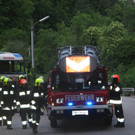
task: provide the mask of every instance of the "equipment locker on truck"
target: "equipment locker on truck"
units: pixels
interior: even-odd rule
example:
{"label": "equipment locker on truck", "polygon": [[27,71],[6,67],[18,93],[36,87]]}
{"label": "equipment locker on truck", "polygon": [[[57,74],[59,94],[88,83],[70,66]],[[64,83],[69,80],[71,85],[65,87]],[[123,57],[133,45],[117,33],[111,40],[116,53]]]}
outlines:
{"label": "equipment locker on truck", "polygon": [[57,120],[60,119],[65,119],[83,117],[94,118],[92,117],[100,118],[104,119],[106,125],[111,125],[112,121],[113,111],[113,106],[109,103],[110,101],[108,81],[107,74],[107,69],[103,66],[100,64],[100,60],[98,54],[98,50],[94,47],[92,46],[74,47],[69,46],[69,47],[60,48],[58,51],[58,58],[57,65],[52,71],[51,69],[48,87],[48,115],[50,122],[51,127],[57,127]]}

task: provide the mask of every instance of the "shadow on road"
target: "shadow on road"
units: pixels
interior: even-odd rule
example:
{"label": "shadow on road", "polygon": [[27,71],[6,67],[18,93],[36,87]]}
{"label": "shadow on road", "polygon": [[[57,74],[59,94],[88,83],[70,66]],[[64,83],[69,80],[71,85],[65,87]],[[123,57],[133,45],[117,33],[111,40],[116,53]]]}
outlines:
{"label": "shadow on road", "polygon": [[58,125],[57,129],[58,128],[65,131],[66,132],[72,132],[70,131],[75,132],[82,132],[86,131],[84,132],[91,131],[99,131],[106,130],[111,126],[107,126],[105,125],[103,120],[96,119],[92,120],[91,118],[91,120],[77,119],[78,120],[74,119],[76,120],[68,120],[58,121]]}

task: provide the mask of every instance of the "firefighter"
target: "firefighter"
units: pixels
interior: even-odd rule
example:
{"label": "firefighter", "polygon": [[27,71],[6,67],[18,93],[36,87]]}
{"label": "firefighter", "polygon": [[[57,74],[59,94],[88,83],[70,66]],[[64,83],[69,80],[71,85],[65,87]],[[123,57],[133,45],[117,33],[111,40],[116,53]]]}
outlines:
{"label": "firefighter", "polygon": [[16,103],[15,94],[14,87],[12,87],[12,80],[10,78],[6,78],[4,81],[4,86],[2,90],[2,105],[3,115],[6,116],[7,120],[7,129],[11,130],[13,128],[11,127],[12,121],[12,117],[14,114],[14,107]]}
{"label": "firefighter", "polygon": [[20,83],[21,79],[25,79],[24,75],[20,74],[22,75],[19,75],[19,81]]}
{"label": "firefighter", "polygon": [[[45,108],[48,106],[47,103],[48,96],[47,93],[47,82],[44,81],[42,84],[43,84],[44,97],[44,105],[43,103],[44,107]],[[45,110],[46,109],[44,109],[44,110]]]}
{"label": "firefighter", "polygon": [[47,86],[45,80],[44,82],[44,78],[45,77],[41,76],[38,78],[43,80],[40,81],[42,82],[40,88],[41,86],[41,91],[45,92],[44,93],[44,98],[43,96],[44,100],[44,102],[43,100],[41,107],[42,105],[41,109],[40,107],[41,115],[44,115],[44,111],[46,106],[47,106]]}
{"label": "firefighter", "polygon": [[123,127],[125,126],[124,121],[124,117],[122,105],[122,98],[121,100],[122,89],[120,83],[120,78],[119,76],[115,74],[116,75],[111,76],[112,83],[110,87],[110,103],[114,104],[115,109],[115,113],[117,120],[117,124],[113,126],[116,127]]}
{"label": "firefighter", "polygon": [[27,117],[28,115],[28,120],[30,127],[31,125],[31,121],[32,121],[31,117],[30,108],[30,90],[28,88],[27,84],[27,80],[25,79],[21,79],[20,84],[20,86],[18,90],[17,103],[17,108],[19,108],[19,110],[21,118],[22,124],[22,128],[25,129],[27,128]]}
{"label": "firefighter", "polygon": [[4,80],[6,77],[5,76],[1,76],[0,81],[0,127],[2,125],[2,121],[3,121],[3,125],[6,125],[6,117],[3,117],[2,108],[1,102],[2,94],[1,96],[2,92],[2,89],[4,84]]}
{"label": "firefighter", "polygon": [[39,126],[40,116],[41,110],[39,110],[43,107],[44,95],[43,89],[41,88],[43,81],[41,78],[39,78],[35,80],[35,85],[32,91],[31,92],[31,107],[32,119],[32,123],[33,133],[37,133],[38,132],[37,130],[38,124]]}
{"label": "firefighter", "polygon": [[17,85],[16,84],[17,90],[20,86],[20,83],[21,79],[26,79],[24,75],[20,74],[22,75],[19,75],[19,76],[18,80],[19,78]]}
{"label": "firefighter", "polygon": [[[18,94],[17,96],[19,86],[18,85],[17,81],[18,83],[18,81],[16,77],[12,77],[12,87],[14,87],[15,93],[16,98],[15,96],[16,100],[17,98]],[[14,111],[17,112],[17,108],[18,110],[17,106],[15,106]]]}

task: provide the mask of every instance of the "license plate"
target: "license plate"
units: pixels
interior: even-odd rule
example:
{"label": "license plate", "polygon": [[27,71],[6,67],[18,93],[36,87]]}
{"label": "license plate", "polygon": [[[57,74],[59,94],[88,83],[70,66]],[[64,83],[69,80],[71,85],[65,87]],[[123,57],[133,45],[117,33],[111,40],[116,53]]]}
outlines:
{"label": "license plate", "polygon": [[81,115],[88,115],[88,110],[78,110],[76,111],[72,111],[72,116]]}

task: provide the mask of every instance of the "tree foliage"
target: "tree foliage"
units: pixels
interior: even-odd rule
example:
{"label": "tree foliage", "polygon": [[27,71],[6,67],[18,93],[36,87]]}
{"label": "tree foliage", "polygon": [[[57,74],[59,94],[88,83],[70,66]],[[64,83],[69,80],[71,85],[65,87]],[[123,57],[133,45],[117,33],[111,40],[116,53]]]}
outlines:
{"label": "tree foliage", "polygon": [[[120,74],[122,83],[126,86],[130,86],[134,84],[132,72],[135,72],[134,65],[135,67],[135,38],[134,40],[135,32],[135,4],[132,0],[69,0],[16,0],[0,0],[0,51],[6,51],[17,52],[23,55],[26,62],[32,61],[29,55],[31,40],[30,36],[31,26],[30,20],[33,18],[35,26],[34,46],[35,54],[35,69],[38,74],[47,74],[56,63],[57,59],[56,49],[59,47],[73,45],[71,46],[93,45],[99,47],[101,60],[104,65],[108,67],[109,74],[114,73]],[[39,20],[49,14],[50,18],[41,23],[38,23]]]}
{"label": "tree foliage", "polygon": [[40,30],[37,34],[37,39],[38,39],[35,46],[36,50],[35,51],[35,57],[36,55],[35,59],[37,70],[38,73],[42,73],[41,72],[45,74],[55,65],[57,59],[56,58],[56,50],[57,46],[55,40],[57,38],[57,34],[54,30],[50,29],[45,30],[41,29]]}
{"label": "tree foliage", "polygon": [[[116,21],[117,22],[113,22],[108,26],[103,28],[102,31],[103,29],[102,35],[100,41],[101,54],[101,58],[102,62],[110,68],[112,68],[110,69],[116,68],[118,60],[117,56],[119,56],[119,52],[117,51],[119,46],[120,46],[120,43],[123,38],[125,38],[126,31],[122,23],[120,23]],[[109,64],[108,62],[109,60]]]}

